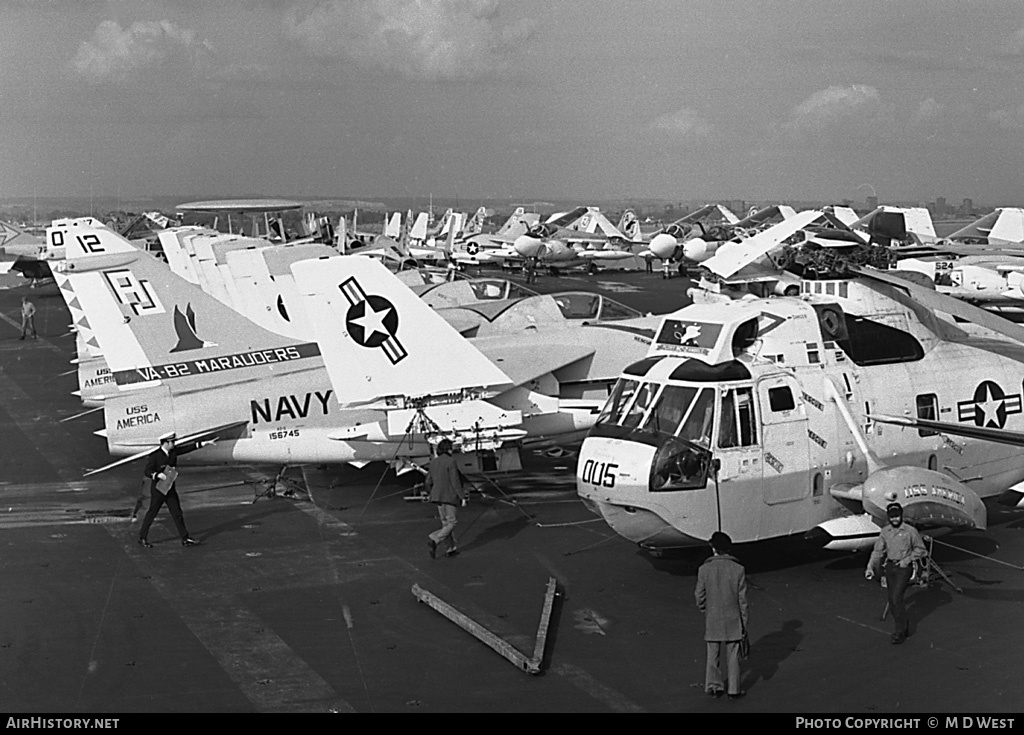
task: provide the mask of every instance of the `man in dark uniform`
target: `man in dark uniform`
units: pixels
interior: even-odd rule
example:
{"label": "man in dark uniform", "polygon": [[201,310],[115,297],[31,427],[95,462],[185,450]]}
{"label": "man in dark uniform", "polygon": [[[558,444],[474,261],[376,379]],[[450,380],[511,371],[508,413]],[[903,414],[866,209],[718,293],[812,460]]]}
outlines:
{"label": "man in dark uniform", "polygon": [[199,542],[190,537],[186,529],[175,482],[165,493],[158,488],[158,482],[166,480],[168,471],[176,468],[177,456],[174,447],[176,436],[173,432],[159,437],[160,446],[149,455],[143,475],[150,480],[150,504],[140,529],[139,544],[147,548],[153,548],[147,538],[150,527],[160,508],[166,502],[184,547],[197,546]]}
{"label": "man in dark uniform", "polygon": [[876,541],[865,572],[866,579],[870,580],[874,578],[878,564],[884,559],[884,571],[889,603],[894,618],[895,630],[891,638],[891,643],[896,645],[904,643],[909,634],[909,626],[904,601],[904,595],[913,573],[913,562],[926,556],[927,552],[919,532],[914,527],[903,523],[903,509],[900,503],[889,503],[886,509],[889,525],[882,528],[879,537]]}
{"label": "man in dark uniform", "polygon": [[34,322],[34,317],[36,313],[36,308],[27,296],[23,296],[21,306],[21,315],[22,319],[21,326],[21,336],[19,339],[24,340],[30,331],[33,339],[38,338]]}
{"label": "man in dark uniform", "polygon": [[[746,592],[745,569],[731,553],[732,541],[728,535],[720,531],[712,534],[710,541],[713,553],[698,570],[695,598],[699,609],[704,612],[706,621],[705,638],[707,649],[705,688],[706,694],[718,698],[727,690],[729,699],[737,699],[746,693],[740,689],[740,644],[746,635],[748,618]],[[728,683],[723,682],[721,667],[724,658]]]}
{"label": "man in dark uniform", "polygon": [[431,558],[435,558],[438,545],[447,538],[448,544],[445,556],[454,556],[459,554],[453,534],[457,519],[457,507],[467,505],[468,493],[462,484],[462,478],[452,454],[453,445],[449,439],[442,439],[437,446],[437,456],[431,460],[425,482],[426,488],[430,494],[430,502],[437,505],[441,528],[428,535],[428,547]]}

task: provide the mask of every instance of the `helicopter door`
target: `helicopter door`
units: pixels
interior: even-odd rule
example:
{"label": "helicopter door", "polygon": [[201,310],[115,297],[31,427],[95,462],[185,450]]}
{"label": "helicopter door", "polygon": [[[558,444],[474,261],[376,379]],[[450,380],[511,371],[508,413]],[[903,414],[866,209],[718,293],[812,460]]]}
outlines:
{"label": "helicopter door", "polygon": [[798,500],[807,496],[810,490],[808,483],[809,470],[808,421],[798,384],[791,376],[783,375],[763,379],[756,384],[761,409],[763,461],[762,466],[762,482],[764,503],[771,505]]}

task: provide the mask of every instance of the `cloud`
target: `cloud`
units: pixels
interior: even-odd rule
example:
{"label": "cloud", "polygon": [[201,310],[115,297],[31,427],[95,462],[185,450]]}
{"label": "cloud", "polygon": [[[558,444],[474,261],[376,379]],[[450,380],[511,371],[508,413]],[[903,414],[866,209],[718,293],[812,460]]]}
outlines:
{"label": "cloud", "polygon": [[1012,56],[1020,56],[1024,55],[1024,28],[1020,28],[1009,37],[1002,45],[1000,51],[1003,55]]}
{"label": "cloud", "polygon": [[409,78],[435,80],[468,79],[491,75],[505,70],[513,56],[532,35],[536,25],[529,19],[510,24],[501,22],[499,0],[331,0],[317,3],[303,18],[295,9],[285,15],[285,34],[308,53],[319,57],[347,59],[365,67],[383,69]]}
{"label": "cloud", "polygon": [[139,21],[124,29],[118,22],[108,20],[99,24],[90,40],[81,43],[71,63],[75,72],[91,83],[122,79],[143,68],[158,65],[172,58],[183,59],[190,65],[195,65],[210,48],[206,42],[200,41],[195,30],[183,28],[170,21]]}
{"label": "cloud", "polygon": [[1017,131],[1024,130],[1024,104],[1015,108],[1007,110],[999,110],[988,113],[987,118],[994,123],[1001,129]]}
{"label": "cloud", "polygon": [[697,112],[687,107],[683,107],[674,112],[664,114],[656,118],[649,123],[649,127],[656,130],[688,137],[698,137],[708,135],[711,131],[711,126],[700,119]]}
{"label": "cloud", "polygon": [[919,103],[913,115],[913,121],[917,123],[921,123],[933,121],[940,119],[946,111],[946,106],[938,102],[932,98],[927,98]]}
{"label": "cloud", "polygon": [[799,104],[795,106],[786,125],[790,129],[798,131],[820,131],[855,114],[861,113],[867,108],[878,103],[880,99],[877,88],[865,85],[856,84],[844,87],[832,86],[815,93]]}

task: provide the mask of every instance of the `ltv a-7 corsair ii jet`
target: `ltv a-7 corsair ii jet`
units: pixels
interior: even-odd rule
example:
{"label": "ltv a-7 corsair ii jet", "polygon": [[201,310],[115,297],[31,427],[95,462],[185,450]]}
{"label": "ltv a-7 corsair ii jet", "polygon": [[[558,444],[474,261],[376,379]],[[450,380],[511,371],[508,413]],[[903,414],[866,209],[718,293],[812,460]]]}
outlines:
{"label": "ltv a-7 corsair ii jet", "polygon": [[128,461],[151,450],[158,436],[174,429],[181,441],[203,444],[187,458],[198,463],[234,462],[291,465],[387,460],[404,467],[428,457],[431,443],[446,435],[465,451],[486,450],[514,453],[521,439],[574,433],[589,428],[622,366],[644,354],[657,317],[583,328],[575,327],[467,341],[380,264],[359,256],[337,256],[294,263],[291,268],[317,341],[286,336],[263,329],[170,270],[111,231],[70,224],[62,235],[70,257],[61,266],[73,289],[73,297],[107,361],[117,389],[104,395],[105,433],[111,453]]}

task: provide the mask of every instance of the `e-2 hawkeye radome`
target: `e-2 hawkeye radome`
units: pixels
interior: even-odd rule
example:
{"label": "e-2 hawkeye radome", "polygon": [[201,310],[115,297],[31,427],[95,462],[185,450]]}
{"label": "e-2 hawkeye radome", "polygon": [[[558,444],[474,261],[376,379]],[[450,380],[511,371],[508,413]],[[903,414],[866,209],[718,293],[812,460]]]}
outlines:
{"label": "e-2 hawkeye radome", "polygon": [[[930,532],[987,527],[984,499],[1000,495],[1024,480],[1024,409],[1024,329],[965,304],[880,272],[869,278],[804,281],[802,296],[690,306],[664,318],[647,357],[626,369],[582,447],[577,468],[577,494],[619,534],[650,549],[699,545],[720,529],[741,543],[800,534],[829,548],[853,550],[871,545],[885,521],[884,507],[893,500],[904,504],[906,520]],[[957,326],[937,310],[971,322]]]}

